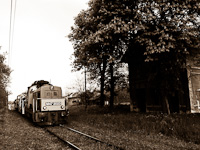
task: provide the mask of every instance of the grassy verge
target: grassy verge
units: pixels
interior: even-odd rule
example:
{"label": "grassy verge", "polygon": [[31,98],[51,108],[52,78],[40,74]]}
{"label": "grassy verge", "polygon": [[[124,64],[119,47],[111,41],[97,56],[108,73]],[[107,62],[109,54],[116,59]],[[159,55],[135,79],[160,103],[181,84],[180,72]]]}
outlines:
{"label": "grassy verge", "polygon": [[106,129],[110,129],[114,132],[122,132],[141,133],[146,135],[153,134],[160,134],[186,141],[187,142],[191,142],[196,144],[200,144],[200,114],[174,114],[168,115],[164,114],[146,113],[130,113],[129,108],[119,107],[114,108],[111,112],[108,108],[101,108],[97,106],[89,106],[86,112],[84,106],[72,106],[70,109],[70,115],[69,122],[74,121],[89,125],[97,128]]}

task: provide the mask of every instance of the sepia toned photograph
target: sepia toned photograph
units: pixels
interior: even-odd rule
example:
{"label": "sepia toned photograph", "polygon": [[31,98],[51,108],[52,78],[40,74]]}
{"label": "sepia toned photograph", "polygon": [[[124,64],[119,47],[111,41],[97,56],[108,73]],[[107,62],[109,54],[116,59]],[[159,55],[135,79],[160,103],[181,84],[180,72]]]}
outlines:
{"label": "sepia toned photograph", "polygon": [[0,0],[0,150],[187,150],[200,150],[200,0],[82,0]]}

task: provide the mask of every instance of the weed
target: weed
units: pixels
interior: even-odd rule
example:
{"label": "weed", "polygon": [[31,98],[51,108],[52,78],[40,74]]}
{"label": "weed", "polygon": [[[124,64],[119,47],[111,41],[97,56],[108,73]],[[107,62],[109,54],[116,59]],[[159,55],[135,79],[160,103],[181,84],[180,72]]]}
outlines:
{"label": "weed", "polygon": [[71,119],[85,123],[98,128],[106,129],[110,129],[114,131],[129,132],[133,133],[140,132],[147,135],[152,134],[160,134],[165,135],[170,137],[174,137],[188,142],[192,142],[198,144],[200,144],[200,114],[172,114],[170,115],[154,113],[133,113],[129,112],[129,108],[125,109],[125,108],[121,109],[120,107],[115,107],[111,112],[108,107],[89,106],[86,112],[83,106],[79,106],[71,109]]}

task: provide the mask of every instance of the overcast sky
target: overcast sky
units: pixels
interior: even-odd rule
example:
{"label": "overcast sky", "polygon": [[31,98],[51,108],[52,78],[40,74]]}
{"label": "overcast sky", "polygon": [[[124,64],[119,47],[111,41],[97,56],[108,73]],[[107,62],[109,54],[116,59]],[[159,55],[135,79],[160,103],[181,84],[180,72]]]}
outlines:
{"label": "overcast sky", "polygon": [[[14,26],[12,50],[10,52],[10,58],[9,65],[13,71],[11,75],[11,81],[9,89],[13,94],[9,96],[9,100],[14,100],[16,96],[27,90],[27,87],[31,85],[34,81],[39,80],[45,80],[50,81],[54,85],[63,87],[63,93],[65,93],[65,87],[68,87],[73,84],[74,80],[78,77],[77,73],[71,73],[71,62],[70,57],[73,52],[73,48],[72,44],[66,36],[70,33],[70,30],[74,23],[74,19],[82,9],[87,9],[89,0],[13,0],[13,10],[16,2],[15,22]],[[2,46],[0,53],[1,55],[4,52],[9,52],[9,36],[10,18],[11,0],[0,0],[0,46]]]}

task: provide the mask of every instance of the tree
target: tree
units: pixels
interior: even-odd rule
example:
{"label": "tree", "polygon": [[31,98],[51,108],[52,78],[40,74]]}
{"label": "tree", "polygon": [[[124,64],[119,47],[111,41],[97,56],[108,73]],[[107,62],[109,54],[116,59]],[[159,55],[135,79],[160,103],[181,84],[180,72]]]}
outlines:
{"label": "tree", "polygon": [[[181,75],[178,70],[182,70],[185,66],[186,57],[193,54],[199,50],[199,15],[200,5],[197,0],[189,0],[183,1],[173,0],[157,0],[153,1],[141,0],[134,1],[130,0],[118,0],[114,1],[108,0],[107,1],[101,0],[94,0],[89,3],[89,9],[83,13],[80,14],[76,19],[76,28],[72,29],[71,40],[75,42],[75,56],[79,61],[79,65],[82,66],[93,67],[87,70],[94,71],[95,65],[98,69],[98,63],[102,65],[103,59],[106,63],[105,71],[109,71],[111,94],[111,103],[112,103],[115,79],[116,79],[115,73],[118,67],[121,57],[126,51],[133,55],[133,59],[140,60],[140,63],[149,62],[156,62],[158,68],[162,68],[157,72],[160,82],[161,80],[160,88],[164,88],[167,92],[162,94],[167,103],[167,97],[176,89],[180,89],[181,84],[179,79]],[[135,101],[135,90],[133,86],[130,92],[132,101]],[[170,75],[173,79],[169,82],[166,82],[169,78]],[[87,64],[82,63],[81,60],[84,60]],[[140,64],[135,63],[134,66],[139,66]],[[130,84],[135,82],[130,80]]]}
{"label": "tree", "polygon": [[[149,62],[156,62],[157,68],[161,68],[156,72],[157,81],[160,81],[160,89],[168,92],[162,92],[163,101],[168,101],[169,96],[173,94],[175,90],[182,90],[181,74],[185,68],[186,64],[186,58],[199,52],[199,12],[200,4],[195,0],[182,1],[160,0],[150,2],[145,0],[139,0],[141,1],[134,2],[135,6],[132,13],[134,16],[129,17],[129,19],[122,18],[125,20],[128,20],[128,23],[125,22],[124,26],[128,26],[127,33],[129,38],[121,38],[127,43],[128,51],[129,55],[131,55],[131,59],[134,59],[133,64],[132,70],[128,70],[131,72],[135,72],[134,68],[144,63],[144,61]],[[135,101],[136,97],[134,86],[131,86],[131,95],[132,101]],[[135,84],[133,80],[130,80],[130,84]],[[168,111],[169,114],[169,108]]]}
{"label": "tree", "polygon": [[112,1],[105,2],[100,0],[90,1],[89,6],[91,7],[86,11],[82,11],[75,19],[75,27],[77,28],[72,28],[72,34],[69,36],[72,41],[74,41],[74,47],[75,51],[74,55],[76,59],[74,62],[76,68],[77,67],[86,66],[88,71],[90,72],[92,77],[96,76],[100,76],[101,88],[101,103],[103,106],[103,94],[105,83],[104,84],[105,78],[106,73],[108,70],[110,79],[109,81],[111,94],[110,105],[112,108],[114,97],[114,88],[117,78],[121,77],[123,76],[118,74],[120,73],[116,73],[117,68],[121,66],[119,63],[124,49],[124,45],[118,34],[114,29],[110,27],[109,22],[113,19],[115,14],[109,13],[106,11],[109,9],[113,10],[116,8],[112,8]]}
{"label": "tree", "polygon": [[5,64],[5,56],[0,54],[0,108],[5,107],[6,107],[8,99],[9,91],[8,93],[7,89],[9,82],[9,77],[11,72],[9,67]]}
{"label": "tree", "polygon": [[[136,24],[137,28],[136,33],[133,37],[136,42],[141,46],[145,47],[144,51],[144,55],[146,55],[145,61],[156,61],[159,66],[160,70],[157,71],[157,76],[160,82],[160,89],[163,89],[163,91],[169,91],[167,92],[162,92],[163,102],[168,105],[168,98],[174,94],[175,90],[182,90],[182,84],[180,78],[181,78],[181,74],[185,68],[186,64],[186,58],[188,55],[192,55],[199,50],[199,24],[198,17],[200,5],[196,0],[180,1],[163,0],[150,2],[143,0],[145,1],[140,1],[140,5],[136,8],[138,12],[137,17],[140,23]],[[168,107],[167,112],[170,113]]]}
{"label": "tree", "polygon": [[[92,79],[96,78],[99,74],[100,72],[101,76],[101,91],[103,91],[104,86],[104,80],[105,68],[106,62],[104,58],[97,60],[95,56],[100,55],[99,48],[101,45],[94,44],[89,47],[86,47],[86,42],[90,42],[86,39],[88,38],[88,34],[91,34],[91,32],[95,31],[96,26],[94,25],[94,21],[92,24],[91,21],[89,9],[84,11],[80,12],[78,16],[75,19],[75,25],[76,26],[72,27],[72,32],[69,36],[70,40],[73,42],[74,50],[75,50],[74,53],[75,59],[73,63],[73,66],[76,71],[79,70],[83,69],[84,67],[87,68],[87,72],[90,72],[91,78]],[[103,101],[103,92],[102,93],[102,103]]]}

